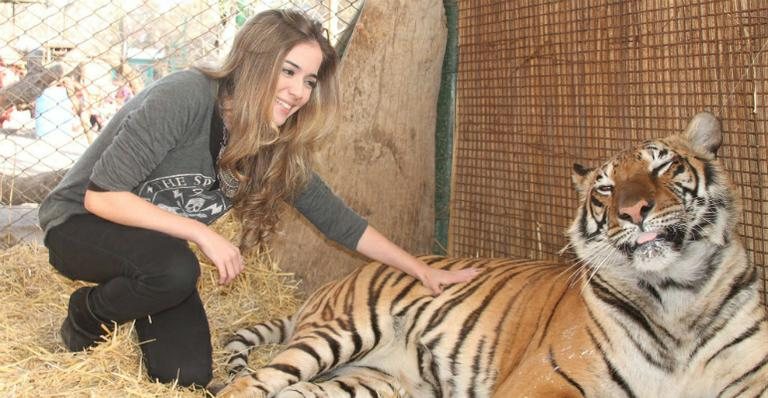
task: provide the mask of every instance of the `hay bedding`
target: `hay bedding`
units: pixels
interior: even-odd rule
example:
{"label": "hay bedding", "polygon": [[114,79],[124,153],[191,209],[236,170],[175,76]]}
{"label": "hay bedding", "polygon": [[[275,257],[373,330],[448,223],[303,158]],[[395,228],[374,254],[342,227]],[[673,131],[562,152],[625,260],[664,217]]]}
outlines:
{"label": "hay bedding", "polygon": [[[58,335],[59,326],[65,315],[69,294],[84,283],[71,281],[60,275],[47,262],[47,248],[35,245],[18,245],[0,252],[0,397],[203,397],[207,394],[200,389],[185,388],[154,382],[146,375],[132,323],[122,324],[108,340],[88,352],[70,353],[63,346]],[[237,327],[289,314],[296,310],[299,304],[297,285],[291,274],[281,272],[268,254],[247,259],[247,268],[233,283],[220,287],[216,282],[218,275],[216,269],[197,251],[201,263],[201,275],[198,285],[210,322],[214,355],[214,380],[223,380],[225,355],[222,350],[222,340]],[[225,218],[214,226],[217,230],[234,241],[237,232],[232,221]],[[274,354],[278,347],[266,347],[252,356],[252,364],[258,366]]]}

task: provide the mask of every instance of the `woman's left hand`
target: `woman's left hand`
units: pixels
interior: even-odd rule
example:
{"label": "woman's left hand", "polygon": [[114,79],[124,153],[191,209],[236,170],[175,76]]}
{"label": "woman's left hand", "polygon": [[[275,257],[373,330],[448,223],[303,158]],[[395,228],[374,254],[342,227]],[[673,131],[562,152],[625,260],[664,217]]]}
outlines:
{"label": "woman's left hand", "polygon": [[438,295],[442,292],[444,288],[451,284],[469,281],[479,274],[480,270],[475,268],[471,268],[458,270],[450,270],[450,271],[432,268],[428,266],[426,266],[423,274],[420,275],[419,279],[424,286],[431,290],[433,295]]}
{"label": "woman's left hand", "polygon": [[431,291],[434,296],[440,294],[446,286],[456,283],[469,281],[477,275],[480,271],[474,268],[458,270],[443,270],[431,267],[394,244],[368,224],[357,245],[357,251],[373,259],[389,265],[419,279],[423,285]]}

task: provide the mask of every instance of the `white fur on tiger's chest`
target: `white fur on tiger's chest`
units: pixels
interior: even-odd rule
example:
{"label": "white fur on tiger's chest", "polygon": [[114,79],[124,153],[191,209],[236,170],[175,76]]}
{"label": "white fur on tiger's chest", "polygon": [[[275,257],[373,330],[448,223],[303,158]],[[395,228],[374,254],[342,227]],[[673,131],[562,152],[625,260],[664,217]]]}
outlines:
{"label": "white fur on tiger's chest", "polygon": [[[744,386],[737,383],[733,388],[727,387],[750,372],[750,368],[764,358],[765,352],[763,348],[768,347],[768,330],[760,330],[751,338],[764,343],[753,345],[751,350],[731,344],[745,331],[734,325],[750,325],[756,321],[748,310],[734,314],[734,322],[728,325],[717,335],[703,343],[691,333],[687,336],[680,330],[675,330],[684,342],[677,348],[664,353],[671,359],[671,370],[664,370],[648,361],[648,352],[643,353],[631,344],[626,344],[608,354],[614,361],[613,365],[617,369],[627,386],[637,398],[702,398],[754,396],[764,397],[767,395],[754,395],[755,391],[748,391],[743,396],[739,390]],[[600,397],[625,396],[624,390],[606,375],[603,385],[604,390],[598,391],[593,395]],[[762,377],[759,373],[748,376],[754,381],[745,383],[753,388],[760,388],[754,383],[763,379],[768,372],[764,368]],[[634,334],[631,338],[643,341]],[[644,349],[648,349],[649,345],[641,345]]]}
{"label": "white fur on tiger's chest", "polygon": [[[632,361],[632,365],[623,367],[626,382],[637,398],[715,398],[723,389],[733,377],[733,369],[718,369],[714,371],[703,371],[698,366],[694,369],[682,369],[674,373],[668,374],[650,365],[644,360],[638,358]],[[611,394],[599,393],[595,396],[625,396],[622,390],[612,381],[606,379],[606,384],[610,385]]]}

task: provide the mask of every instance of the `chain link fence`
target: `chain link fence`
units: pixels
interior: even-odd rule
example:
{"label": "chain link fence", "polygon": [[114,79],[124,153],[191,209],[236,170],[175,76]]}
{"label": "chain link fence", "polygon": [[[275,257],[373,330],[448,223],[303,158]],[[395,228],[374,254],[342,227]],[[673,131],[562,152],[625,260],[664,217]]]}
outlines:
{"label": "chain link fence", "polygon": [[298,9],[323,22],[333,43],[343,40],[345,29],[354,22],[364,0],[266,0],[256,1],[234,0],[44,0],[0,1],[0,158],[2,162],[0,169],[0,248],[6,248],[23,241],[41,241],[41,232],[37,224],[37,205],[97,136],[101,128],[123,103],[149,83],[163,76],[201,61],[215,61],[226,54],[237,30],[251,16],[266,9],[279,8]]}

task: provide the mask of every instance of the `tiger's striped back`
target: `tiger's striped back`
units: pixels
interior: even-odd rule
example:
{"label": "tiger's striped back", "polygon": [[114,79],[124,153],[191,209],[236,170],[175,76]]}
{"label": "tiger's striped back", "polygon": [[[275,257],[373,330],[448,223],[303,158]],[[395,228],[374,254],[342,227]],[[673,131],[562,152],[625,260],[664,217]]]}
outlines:
{"label": "tiger's striped back", "polygon": [[[480,268],[482,273],[469,283],[449,287],[436,298],[415,279],[392,268],[378,263],[371,263],[339,281],[326,286],[310,297],[294,318],[295,326],[288,350],[295,349],[302,354],[290,364],[297,368],[308,368],[321,375],[347,363],[373,367],[396,377],[408,396],[417,397],[460,396],[490,396],[500,374],[511,373],[515,362],[522,362],[525,356],[539,349],[552,330],[541,325],[542,319],[550,318],[549,314],[562,312],[574,315],[572,311],[561,311],[562,304],[581,301],[579,284],[561,263],[508,259],[464,259],[430,256],[420,258],[434,267],[443,269]],[[239,330],[228,346],[235,353],[244,350],[242,344],[253,345],[263,343],[266,339],[259,337],[250,329]],[[229,367],[239,372],[243,357],[234,354]],[[508,351],[497,350],[498,346],[515,347]],[[302,372],[291,374],[298,381]]]}

